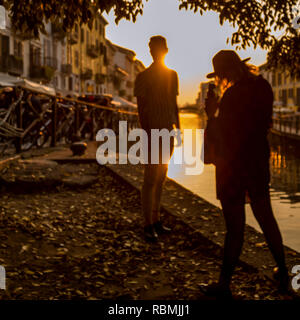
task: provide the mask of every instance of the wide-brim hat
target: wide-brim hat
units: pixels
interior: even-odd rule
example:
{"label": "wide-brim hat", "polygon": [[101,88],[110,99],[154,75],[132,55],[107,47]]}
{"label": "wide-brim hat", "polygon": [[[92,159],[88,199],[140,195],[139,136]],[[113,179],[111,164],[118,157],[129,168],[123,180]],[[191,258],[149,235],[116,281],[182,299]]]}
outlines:
{"label": "wide-brim hat", "polygon": [[212,62],[213,62],[214,72],[207,74],[206,78],[212,78],[218,75],[223,73],[225,71],[236,68],[240,65],[245,63],[251,59],[252,58],[247,58],[243,60],[241,59],[237,53],[233,50],[221,50],[214,56]]}

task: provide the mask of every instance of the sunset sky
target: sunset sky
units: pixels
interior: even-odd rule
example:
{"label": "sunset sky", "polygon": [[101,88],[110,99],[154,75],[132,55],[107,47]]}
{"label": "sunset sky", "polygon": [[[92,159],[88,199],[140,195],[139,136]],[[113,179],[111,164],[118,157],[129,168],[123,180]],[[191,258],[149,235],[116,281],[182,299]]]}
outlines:
{"label": "sunset sky", "polygon": [[[227,24],[222,26],[219,25],[218,15],[213,12],[207,12],[202,16],[198,13],[196,14],[192,11],[179,10],[178,7],[179,2],[175,0],[150,0],[145,3],[144,14],[138,17],[136,24],[123,20],[117,25],[115,25],[113,11],[108,15],[104,15],[109,22],[107,29],[107,37],[113,42],[119,45],[126,47],[135,51],[138,58],[148,67],[152,62],[148,47],[149,38],[154,35],[160,34],[167,38],[169,50],[166,60],[167,66],[177,71],[180,79],[180,90],[179,103],[184,104],[188,102],[193,103],[196,98],[200,81],[206,81],[205,75],[212,70],[211,60],[214,54],[218,51],[225,48],[233,48],[225,43],[227,38],[235,30]],[[238,52],[242,58],[251,57],[251,63],[259,65],[265,62],[266,56],[266,52],[260,49],[256,50],[250,49]]]}

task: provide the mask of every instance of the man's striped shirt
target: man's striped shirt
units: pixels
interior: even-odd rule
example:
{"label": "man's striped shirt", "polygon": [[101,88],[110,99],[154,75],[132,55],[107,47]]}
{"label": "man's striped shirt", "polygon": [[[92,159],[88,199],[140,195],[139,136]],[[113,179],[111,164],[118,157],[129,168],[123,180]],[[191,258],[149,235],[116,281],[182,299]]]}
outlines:
{"label": "man's striped shirt", "polygon": [[178,127],[178,111],[176,99],[178,92],[178,77],[176,72],[158,63],[153,63],[150,67],[137,75],[135,83],[134,94],[136,96],[142,98],[143,104],[138,104],[139,117],[142,128],[147,130],[150,129],[161,129],[166,128],[172,131],[174,123]]}

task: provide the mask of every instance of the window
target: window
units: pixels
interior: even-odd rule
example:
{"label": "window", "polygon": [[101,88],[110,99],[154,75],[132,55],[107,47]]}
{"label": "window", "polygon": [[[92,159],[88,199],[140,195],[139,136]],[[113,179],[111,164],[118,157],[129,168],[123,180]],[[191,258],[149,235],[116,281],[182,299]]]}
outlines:
{"label": "window", "polygon": [[300,106],[300,88],[297,88],[297,93],[296,104],[299,108]]}
{"label": "window", "polygon": [[43,48],[44,50],[44,57],[49,57],[51,56],[51,52],[49,51],[51,51],[50,40],[44,38]]}
{"label": "window", "polygon": [[276,86],[276,74],[274,71],[272,74],[272,85],[275,86]]}
{"label": "window", "polygon": [[17,57],[22,57],[23,55],[23,46],[22,42],[18,41],[15,38],[14,43],[14,55]]}
{"label": "window", "polygon": [[287,90],[283,89],[285,90],[282,90],[282,92],[281,97],[282,95],[281,101],[283,102],[283,106],[286,106],[287,104]]}
{"label": "window", "polygon": [[281,85],[282,83],[282,77],[281,73],[278,73],[278,85]]}
{"label": "window", "polygon": [[84,42],[84,30],[85,29],[81,28],[81,42]]}
{"label": "window", "polygon": [[79,65],[79,54],[77,50],[75,52],[75,66],[78,67]]}
{"label": "window", "polygon": [[73,78],[70,76],[68,79],[69,85],[68,83],[68,88],[71,92],[73,89]]}
{"label": "window", "polygon": [[283,73],[282,77],[283,75],[283,84],[286,84],[286,79],[287,77],[285,73]]}
{"label": "window", "polygon": [[30,48],[30,60],[33,65],[40,65],[41,63],[41,55],[40,48],[39,48],[32,46]]}
{"label": "window", "polygon": [[65,89],[66,85],[65,77],[63,75],[61,78],[61,89]]}
{"label": "window", "polygon": [[293,98],[294,97],[293,90],[292,88],[288,90],[288,96],[289,98]]}
{"label": "window", "polygon": [[9,55],[9,50],[10,52],[9,48],[10,46],[9,43],[10,45],[9,37],[7,36],[2,35],[2,37],[0,34],[0,40],[2,48],[1,47],[2,55],[2,56],[6,56]]}
{"label": "window", "polygon": [[89,43],[89,32],[90,31],[86,30],[86,40],[87,46]]}

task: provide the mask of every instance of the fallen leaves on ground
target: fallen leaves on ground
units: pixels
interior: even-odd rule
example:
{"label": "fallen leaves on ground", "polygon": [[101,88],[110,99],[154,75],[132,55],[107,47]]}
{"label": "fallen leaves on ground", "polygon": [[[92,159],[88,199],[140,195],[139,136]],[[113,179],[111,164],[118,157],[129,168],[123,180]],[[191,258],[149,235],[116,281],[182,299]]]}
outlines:
{"label": "fallen leaves on ground", "polygon": [[[172,234],[161,237],[158,244],[148,244],[143,239],[140,197],[137,191],[127,184],[117,179],[104,167],[100,167],[96,165],[77,165],[77,171],[97,171],[97,182],[91,186],[83,188],[74,188],[61,186],[28,193],[22,192],[2,191],[0,202],[0,263],[5,266],[7,277],[7,291],[0,291],[0,298],[5,299],[203,299],[198,287],[202,283],[212,283],[217,278],[221,263],[220,250],[185,224],[171,216],[166,223],[173,228]],[[280,298],[272,286],[252,272],[239,268],[233,281],[233,290],[242,299],[275,299]]]}

